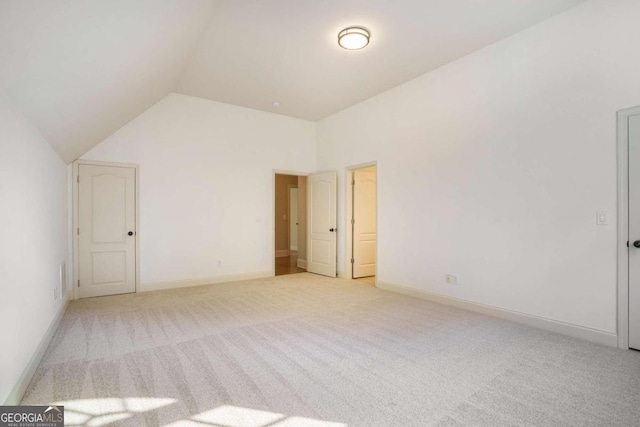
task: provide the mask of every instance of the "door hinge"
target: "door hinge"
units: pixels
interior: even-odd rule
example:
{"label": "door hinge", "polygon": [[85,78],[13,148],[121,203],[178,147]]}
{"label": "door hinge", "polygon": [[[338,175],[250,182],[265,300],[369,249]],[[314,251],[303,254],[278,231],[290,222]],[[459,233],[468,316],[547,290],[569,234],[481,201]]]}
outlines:
{"label": "door hinge", "polygon": [[352,218],[351,220],[351,224],[354,225],[355,223],[355,219]]}
{"label": "door hinge", "polygon": [[354,258],[351,258],[351,264],[354,264],[355,261]]}
{"label": "door hinge", "polygon": [[80,178],[78,174],[77,179],[77,183],[81,182],[80,181]]}
{"label": "door hinge", "polygon": [[355,186],[355,182],[356,183],[354,178],[352,181],[352,186]]}
{"label": "door hinge", "polygon": [[80,285],[80,280],[78,280],[77,282],[77,286],[79,289]]}
{"label": "door hinge", "polygon": [[80,228],[77,228],[77,235],[80,235]]}

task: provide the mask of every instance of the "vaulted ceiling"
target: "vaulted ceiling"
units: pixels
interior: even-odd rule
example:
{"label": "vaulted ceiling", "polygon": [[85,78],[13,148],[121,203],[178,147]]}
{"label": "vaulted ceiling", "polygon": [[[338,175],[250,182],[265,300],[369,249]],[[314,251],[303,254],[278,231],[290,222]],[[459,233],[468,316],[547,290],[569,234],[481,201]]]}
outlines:
{"label": "vaulted ceiling", "polygon": [[[586,1],[577,0],[193,0],[0,0],[0,89],[41,132],[65,161],[72,161],[171,92],[180,93],[311,120],[320,119],[538,23]],[[348,25],[362,25],[372,30],[371,44],[361,51],[345,51],[336,44],[337,32]]]}

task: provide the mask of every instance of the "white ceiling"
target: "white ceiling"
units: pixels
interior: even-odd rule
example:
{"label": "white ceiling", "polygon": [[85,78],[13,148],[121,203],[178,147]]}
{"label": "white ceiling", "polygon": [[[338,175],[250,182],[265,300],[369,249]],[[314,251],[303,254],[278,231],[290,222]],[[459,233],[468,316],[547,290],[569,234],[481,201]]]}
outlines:
{"label": "white ceiling", "polygon": [[[312,120],[318,120],[531,26],[585,1],[582,0],[290,0],[244,1],[222,1],[177,87],[176,92]],[[348,25],[359,25],[370,29],[372,33],[370,45],[361,51],[346,51],[337,45],[337,33]],[[278,110],[272,107],[272,101],[280,101]]]}
{"label": "white ceiling", "polygon": [[211,18],[214,3],[209,0],[0,0],[0,89],[42,133],[65,161],[72,161],[174,90],[200,35]]}
{"label": "white ceiling", "polygon": [[[150,0],[0,0],[0,88],[40,130],[64,159],[72,161],[172,91],[214,100],[312,120],[320,119],[531,26],[581,3],[586,0]],[[372,30],[371,45],[360,51],[346,51],[337,46],[337,32],[348,25],[362,25]],[[280,101],[280,108],[273,108],[272,101]]]}

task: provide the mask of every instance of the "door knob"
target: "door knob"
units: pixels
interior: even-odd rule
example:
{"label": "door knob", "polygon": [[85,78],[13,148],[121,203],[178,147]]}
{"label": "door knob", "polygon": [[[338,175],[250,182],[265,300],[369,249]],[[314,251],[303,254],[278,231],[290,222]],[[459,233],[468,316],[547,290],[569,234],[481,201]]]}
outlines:
{"label": "door knob", "polygon": [[331,229],[328,231],[333,232],[336,230],[334,228],[329,228]]}
{"label": "door knob", "polygon": [[127,233],[129,236],[133,236],[134,232],[130,231]]}
{"label": "door knob", "polygon": [[640,248],[640,240],[637,240],[633,243],[634,247],[639,248]]}

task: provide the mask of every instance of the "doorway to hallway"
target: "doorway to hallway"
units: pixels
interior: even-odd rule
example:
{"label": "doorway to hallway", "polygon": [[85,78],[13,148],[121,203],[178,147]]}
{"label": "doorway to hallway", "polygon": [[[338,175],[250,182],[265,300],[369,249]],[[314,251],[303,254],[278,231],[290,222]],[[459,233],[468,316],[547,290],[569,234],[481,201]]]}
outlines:
{"label": "doorway to hallway", "polygon": [[306,271],[306,195],[307,177],[303,176],[275,173],[275,184],[274,202],[275,210],[275,240],[275,259],[275,276],[304,272]]}

